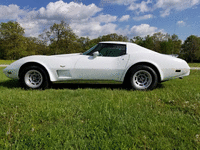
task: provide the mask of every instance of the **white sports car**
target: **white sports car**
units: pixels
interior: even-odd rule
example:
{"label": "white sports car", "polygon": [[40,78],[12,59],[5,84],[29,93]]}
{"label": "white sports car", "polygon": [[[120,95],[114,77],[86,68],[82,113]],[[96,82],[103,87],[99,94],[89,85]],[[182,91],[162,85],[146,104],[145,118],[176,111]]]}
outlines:
{"label": "white sports car", "polygon": [[150,90],[155,88],[159,82],[165,81],[174,78],[181,78],[190,74],[190,68],[184,60],[168,55],[161,54],[142,47],[133,43],[123,42],[101,42],[82,54],[80,53],[59,55],[47,56],[38,55],[25,57],[16,61],[3,70],[6,76],[10,78],[19,79],[19,80],[24,88],[40,89],[44,89],[49,87],[50,83],[71,80],[110,80],[119,81],[128,87],[138,90]]}

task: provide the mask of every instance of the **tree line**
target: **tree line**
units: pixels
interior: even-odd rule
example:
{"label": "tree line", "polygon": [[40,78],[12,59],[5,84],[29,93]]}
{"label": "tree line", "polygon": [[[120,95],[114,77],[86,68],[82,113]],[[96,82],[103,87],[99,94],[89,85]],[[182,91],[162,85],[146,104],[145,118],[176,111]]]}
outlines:
{"label": "tree line", "polygon": [[5,59],[16,60],[23,57],[31,55],[51,55],[58,54],[77,53],[81,53],[87,50],[101,41],[118,41],[131,42],[160,53],[167,54],[178,54],[180,58],[182,58],[189,62],[200,61],[200,37],[193,35],[189,36],[183,43],[175,34],[171,35],[164,33],[159,32],[152,35],[152,36],[148,35],[144,37],[137,36],[130,39],[126,36],[116,34],[116,33],[100,36],[97,38],[92,40],[87,37],[78,37],[73,31],[68,24],[63,21],[62,20],[59,24],[55,23],[48,29],[44,30],[39,36],[38,38],[34,37],[28,37],[24,36],[25,32],[25,29],[21,27],[19,23],[14,21],[9,21],[6,23],[1,22],[0,27],[0,59]]}

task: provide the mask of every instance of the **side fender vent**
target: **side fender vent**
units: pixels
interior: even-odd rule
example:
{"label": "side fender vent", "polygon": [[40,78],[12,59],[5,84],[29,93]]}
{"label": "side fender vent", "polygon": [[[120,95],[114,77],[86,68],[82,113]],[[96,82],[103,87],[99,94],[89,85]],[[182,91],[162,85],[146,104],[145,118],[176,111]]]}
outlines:
{"label": "side fender vent", "polygon": [[71,77],[71,75],[69,70],[57,70],[58,77]]}
{"label": "side fender vent", "polygon": [[181,70],[177,70],[174,72],[181,72]]}

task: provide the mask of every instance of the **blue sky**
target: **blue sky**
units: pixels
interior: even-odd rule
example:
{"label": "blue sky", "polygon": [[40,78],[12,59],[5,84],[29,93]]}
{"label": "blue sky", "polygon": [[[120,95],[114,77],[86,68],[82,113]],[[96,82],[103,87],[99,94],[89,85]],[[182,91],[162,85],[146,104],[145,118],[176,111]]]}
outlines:
{"label": "blue sky", "polygon": [[12,20],[19,22],[21,26],[25,29],[25,35],[37,37],[45,28],[49,28],[54,23],[58,23],[62,20],[66,21],[78,36],[87,36],[92,39],[102,35],[113,33],[120,34],[132,38],[135,36],[142,36],[151,35],[157,32],[169,33],[170,35],[177,34],[181,40],[185,40],[189,36],[193,34],[194,35],[200,36],[200,0],[99,0],[95,1],[89,0],[34,0],[29,1],[27,0],[0,0],[0,22],[5,22]]}

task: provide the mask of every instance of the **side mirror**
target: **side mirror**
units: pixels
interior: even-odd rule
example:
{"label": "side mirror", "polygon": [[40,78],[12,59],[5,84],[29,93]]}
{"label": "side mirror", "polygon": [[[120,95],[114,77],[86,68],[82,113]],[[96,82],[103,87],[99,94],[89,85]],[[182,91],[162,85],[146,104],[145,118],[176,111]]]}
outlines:
{"label": "side mirror", "polygon": [[99,52],[97,51],[93,53],[93,57],[95,58],[95,57],[99,56]]}

